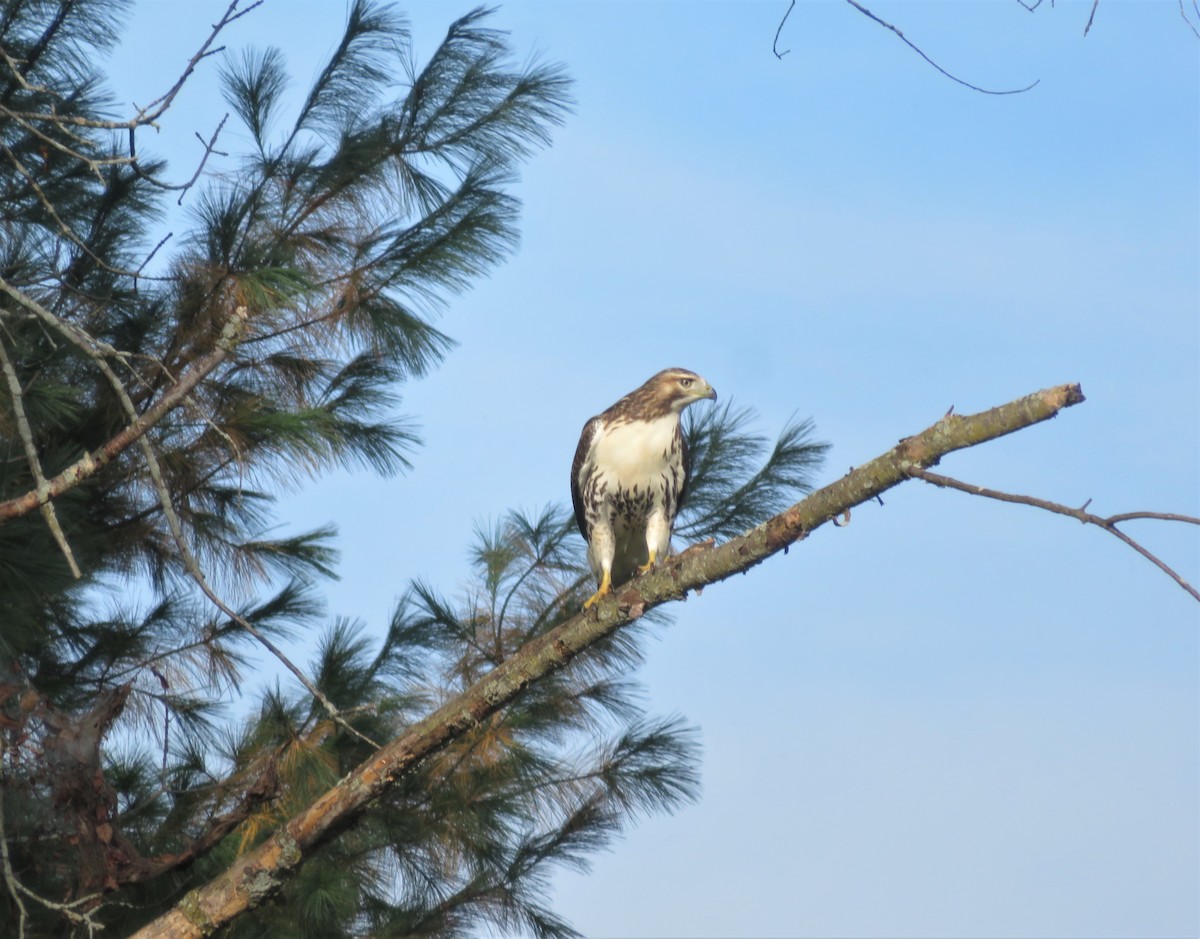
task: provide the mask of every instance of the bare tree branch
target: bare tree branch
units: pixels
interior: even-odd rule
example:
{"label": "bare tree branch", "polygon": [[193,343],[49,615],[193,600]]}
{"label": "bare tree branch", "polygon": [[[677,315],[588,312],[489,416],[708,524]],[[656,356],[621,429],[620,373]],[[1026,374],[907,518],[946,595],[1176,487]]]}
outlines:
{"label": "bare tree branch", "polygon": [[913,477],[913,469],[934,465],[946,454],[996,438],[1055,416],[1061,410],[1085,400],[1078,385],[1065,385],[1039,392],[974,416],[948,415],[920,434],[904,439],[888,452],[811,495],[747,533],[720,546],[696,545],[616,590],[594,606],[532,641],[458,696],[396,738],[208,884],[190,892],[177,906],[136,933],[136,939],[198,939],[229,923],[247,909],[271,897],[310,854],[339,833],[413,765],[471,729],[514,699],[525,687],[570,662],[579,652],[659,605],[753,567],[850,509]]}
{"label": "bare tree branch", "polygon": [[910,474],[939,487],[955,489],[970,494],[1005,502],[1027,505],[1074,518],[1082,523],[1095,525],[1118,538],[1157,566],[1196,600],[1200,602],[1200,593],[1163,561],[1139,543],[1116,527],[1119,522],[1137,519],[1151,519],[1182,522],[1200,526],[1200,518],[1172,513],[1134,512],[1105,517],[1086,512],[1090,500],[1078,509],[1035,497],[1008,493],[970,484],[914,466]]}
{"label": "bare tree branch", "polygon": [[[52,104],[47,112],[15,111],[0,103],[0,116],[19,124],[49,147],[82,162],[102,185],[101,167],[128,165],[141,178],[162,189],[180,190],[180,199],[197,181],[209,157],[214,153],[216,140],[225,122],[223,118],[207,143],[201,138],[205,149],[198,168],[186,183],[169,185],[143,169],[137,160],[136,131],[146,126],[157,128],[157,122],[170,107],[201,61],[224,47],[213,47],[217,37],[228,25],[260,6],[263,0],[259,0],[238,11],[239,0],[233,0],[222,16],[214,25],[208,37],[188,61],[179,77],[167,92],[138,109],[132,117],[122,120],[103,120],[76,115],[60,115]],[[124,131],[129,133],[129,156],[97,155],[87,153],[93,143],[71,131],[71,127]],[[110,270],[59,217],[54,207],[44,196],[33,175],[5,146],[3,151],[15,168],[27,181],[66,237],[86,252],[98,263]],[[50,95],[54,94],[48,88],[31,85],[25,77],[18,62],[1,47],[0,60],[17,83],[25,90]],[[55,127],[77,145],[77,149],[36,128],[37,123]]]}
{"label": "bare tree branch", "polygon": [[[933,60],[918,46],[906,37],[901,30],[891,23],[883,19],[856,0],[846,0],[851,6],[870,19],[892,32],[929,64],[944,76],[955,82],[980,93],[992,95],[1007,95],[1023,93],[1036,86],[1040,80],[1036,80],[1025,87],[1005,90],[986,89],[960,78],[947,70]],[[790,50],[779,51],[778,42],[782,31],[795,5],[795,0],[791,1],[778,25],[773,44],[772,51],[778,59],[782,59]],[[1042,1],[1036,0],[1030,5],[1023,0],[1017,0],[1026,9],[1033,12]]]}
{"label": "bare tree branch", "polygon": [[783,28],[793,9],[794,9],[796,0],[791,0],[788,9],[784,14],[778,25],[773,44],[772,50],[777,59],[781,59],[790,52],[790,49],[780,52],[778,48],[778,42]]}
{"label": "bare tree branch", "polygon": [[895,26],[889,22],[882,19],[856,0],[845,0],[852,6],[865,16],[882,26],[891,31],[935,69],[946,77],[959,84],[978,92],[991,95],[1006,95],[1022,93],[1028,91],[1037,85],[1040,80],[1036,80],[1025,87],[1005,90],[992,90],[983,88],[966,81],[949,72],[933,60],[919,47],[910,40]]}
{"label": "bare tree branch", "polygon": [[216,142],[229,116],[228,111],[223,117],[207,142],[197,132],[195,135],[204,148],[204,153],[192,177],[182,184],[169,184],[144,171],[137,160],[136,143],[133,134],[130,135],[130,157],[126,160],[138,176],[157,188],[181,192],[176,204],[181,204],[185,195],[198,181],[211,155],[215,153],[222,156],[229,155],[215,149]]}

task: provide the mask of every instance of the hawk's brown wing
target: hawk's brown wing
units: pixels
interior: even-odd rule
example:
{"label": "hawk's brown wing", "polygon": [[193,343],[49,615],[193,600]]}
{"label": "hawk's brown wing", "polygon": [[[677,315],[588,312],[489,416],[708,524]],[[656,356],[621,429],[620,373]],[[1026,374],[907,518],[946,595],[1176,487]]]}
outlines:
{"label": "hawk's brown wing", "polygon": [[578,527],[585,540],[590,542],[590,529],[584,509],[580,476],[601,424],[601,418],[597,416],[592,418],[584,425],[572,464],[570,485],[573,506]]}

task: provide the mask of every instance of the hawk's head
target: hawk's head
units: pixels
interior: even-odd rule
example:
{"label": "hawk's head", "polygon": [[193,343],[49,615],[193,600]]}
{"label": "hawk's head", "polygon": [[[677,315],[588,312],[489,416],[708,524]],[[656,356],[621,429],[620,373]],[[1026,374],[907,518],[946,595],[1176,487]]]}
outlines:
{"label": "hawk's head", "polygon": [[647,420],[673,412],[678,414],[689,404],[702,399],[716,400],[717,394],[705,379],[692,371],[680,368],[668,368],[653,376],[619,403],[627,418],[637,420]]}

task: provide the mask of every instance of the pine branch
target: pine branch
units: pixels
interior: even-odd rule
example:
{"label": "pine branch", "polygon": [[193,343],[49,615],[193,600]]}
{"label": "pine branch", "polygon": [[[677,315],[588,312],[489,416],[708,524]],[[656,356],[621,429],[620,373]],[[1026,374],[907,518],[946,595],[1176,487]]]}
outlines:
{"label": "pine branch", "polygon": [[[244,327],[246,315],[245,307],[239,307],[224,328],[214,350],[198,360],[153,405],[140,415],[136,415],[124,429],[94,451],[88,453],[42,485],[22,495],[0,503],[0,523],[26,514],[95,475],[118,455],[137,441],[170,411],[180,404],[197,385],[230,355],[235,347]],[[86,334],[81,334],[0,277],[0,289],[64,335],[96,360],[102,352],[92,348],[94,344]]]}
{"label": "pine branch", "polygon": [[[373,742],[347,723],[338,710],[298,667],[267,637],[251,623],[226,604],[210,585],[187,542],[162,471],[157,453],[144,433],[152,424],[141,427],[144,415],[139,415],[123,385],[101,353],[94,348],[98,344],[90,336],[58,318],[0,278],[0,288],[40,317],[90,356],[109,383],[131,422],[126,431],[130,439],[124,446],[135,443],[141,451],[160,501],[160,506],[182,561],[189,575],[212,604],[252,636],[291,672],[324,707],[335,721],[353,735],[374,746]],[[218,348],[205,359],[211,358],[221,352],[227,355],[234,347],[244,328],[246,317],[246,308],[239,306],[224,328],[218,342]],[[91,455],[86,453],[79,472],[88,472]],[[182,400],[188,388],[177,397]],[[35,499],[39,497],[39,490],[34,490]]]}
{"label": "pine branch", "polygon": [[36,486],[32,493],[41,509],[43,516],[75,579],[81,579],[81,572],[58,519],[51,497],[51,489],[44,475],[23,401],[24,395],[21,385],[4,343],[0,340],[0,366],[9,390],[12,408],[29,467]]}
{"label": "pine branch", "polygon": [[896,447],[721,547],[695,546],[613,593],[590,610],[578,614],[526,646],[458,696],[390,742],[261,844],[203,887],[193,890],[177,906],[136,933],[136,939],[192,939],[211,933],[277,892],[315,850],[337,836],[418,762],[473,728],[517,697],[524,688],[567,664],[578,654],[664,602],[685,598],[686,593],[746,570],[809,535],[813,530],[912,477],[912,471],[934,465],[946,454],[991,440],[1056,416],[1059,411],[1085,400],[1078,385],[1065,385],[1039,392],[974,416],[949,415],[925,431],[902,440]]}

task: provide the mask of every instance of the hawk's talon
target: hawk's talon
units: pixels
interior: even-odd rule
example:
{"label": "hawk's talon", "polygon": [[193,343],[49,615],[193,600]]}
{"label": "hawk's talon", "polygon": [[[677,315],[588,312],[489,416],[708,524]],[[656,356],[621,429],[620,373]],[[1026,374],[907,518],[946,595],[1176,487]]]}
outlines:
{"label": "hawk's talon", "polygon": [[646,564],[637,566],[637,570],[638,574],[645,574],[654,568],[656,563],[656,552],[650,550],[649,554],[649,558]]}
{"label": "hawk's talon", "polygon": [[604,597],[611,592],[611,578],[608,571],[604,571],[601,582],[597,590],[583,605],[584,610],[588,609]]}

